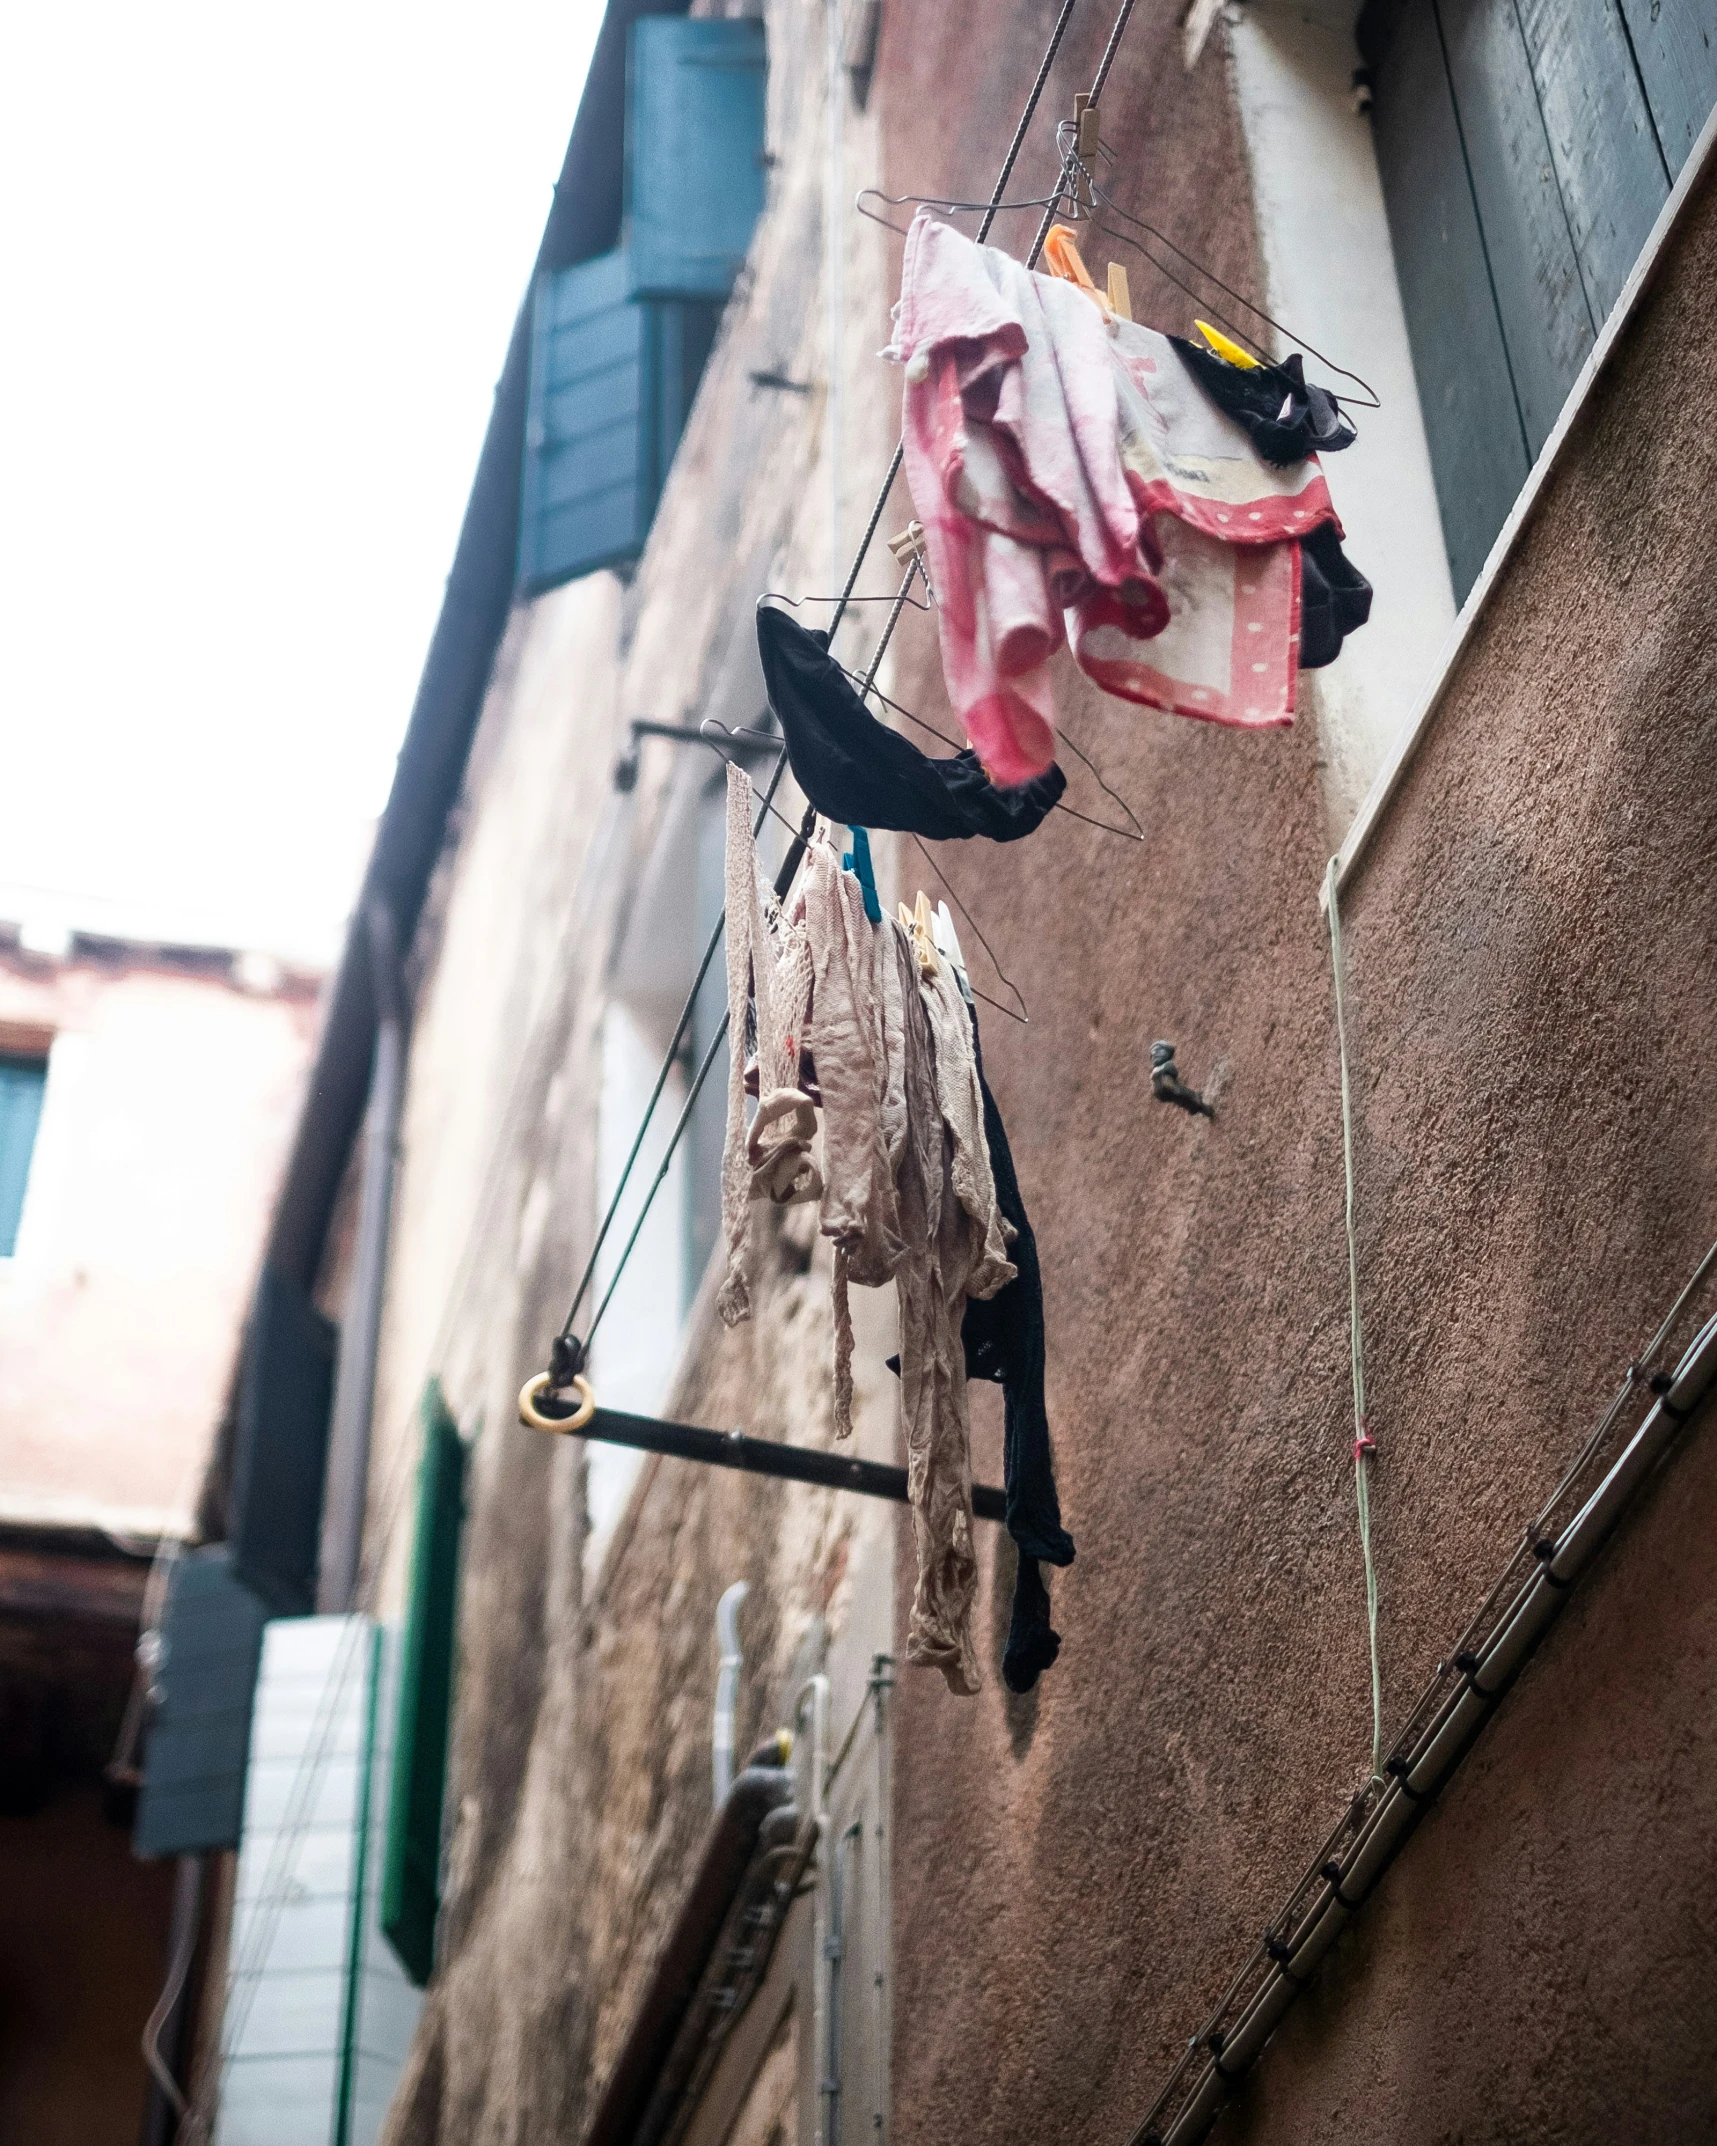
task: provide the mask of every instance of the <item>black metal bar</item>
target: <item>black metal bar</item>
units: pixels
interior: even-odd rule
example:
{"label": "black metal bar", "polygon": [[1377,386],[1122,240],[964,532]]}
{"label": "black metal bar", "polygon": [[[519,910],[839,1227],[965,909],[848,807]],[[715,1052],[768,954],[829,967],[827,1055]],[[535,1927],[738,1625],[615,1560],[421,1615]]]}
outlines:
{"label": "black metal bar", "polygon": [[628,726],[634,737],[644,736],[677,742],[700,743],[715,749],[726,747],[759,755],[780,752],[782,744],[781,735],[742,731],[725,731],[718,740],[711,740],[695,727],[646,719],[632,719]]}
{"label": "black metal bar", "polygon": [[[908,1500],[906,1471],[897,1467],[748,1436],[737,1430],[726,1433],[598,1407],[590,1421],[574,1434],[586,1439],[619,1444],[695,1462],[811,1484],[904,1503]],[[977,1517],[1001,1523],[1005,1518],[1005,1493],[997,1487],[973,1485],[973,1511]],[[536,1405],[545,1416],[551,1412],[545,1398]]]}

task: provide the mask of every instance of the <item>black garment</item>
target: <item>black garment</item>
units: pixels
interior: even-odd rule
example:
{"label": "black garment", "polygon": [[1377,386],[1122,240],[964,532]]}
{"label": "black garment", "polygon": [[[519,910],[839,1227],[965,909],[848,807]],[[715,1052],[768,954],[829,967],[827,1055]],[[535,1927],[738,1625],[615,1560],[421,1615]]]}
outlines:
{"label": "black garment", "polygon": [[782,726],[793,774],[809,803],[833,822],[913,833],[935,841],[980,835],[1007,842],[1032,834],[1066,788],[1066,777],[1056,765],[1023,786],[1007,790],[993,785],[970,748],[950,759],[934,760],[871,715],[827,649],[828,635],[802,627],[782,609],[764,604],[757,613],[758,644],[770,702]]}
{"label": "black garment", "polygon": [[1232,364],[1201,345],[1173,335],[1169,339],[1211,402],[1246,431],[1261,456],[1275,466],[1287,466],[1313,453],[1334,453],[1352,444],[1357,430],[1332,394],[1305,381],[1302,358],[1297,352],[1278,364],[1244,368]]}
{"label": "black garment", "polygon": [[[1202,346],[1178,337],[1169,338],[1215,407],[1242,426],[1263,458],[1276,466],[1286,466],[1314,452],[1335,452],[1351,444],[1357,432],[1333,396],[1304,380],[1302,359],[1297,352],[1278,365],[1245,369],[1230,364]],[[1371,606],[1372,586],[1346,558],[1335,530],[1327,523],[1301,540],[1302,570],[1300,669],[1322,668],[1336,660],[1346,634],[1367,623]]]}
{"label": "black garment", "polygon": [[[1041,1273],[1035,1238],[1023,1202],[1003,1122],[984,1074],[974,1011],[973,1038],[984,1111],[984,1127],[1000,1211],[1017,1232],[1009,1251],[1017,1276],[991,1299],[968,1299],[961,1333],[968,1377],[999,1383],[1004,1387],[1004,1480],[1007,1528],[1019,1551],[1009,1635],[1003,1657],[1003,1679],[1014,1693],[1027,1693],[1057,1657],[1062,1642],[1050,1625],[1050,1603],[1038,1560],[1064,1566],[1074,1561],[1075,1542],[1062,1525],[1044,1395],[1045,1347]],[[888,1368],[899,1374],[898,1356],[887,1359]]]}
{"label": "black garment", "polygon": [[984,1128],[1000,1210],[1017,1234],[1009,1250],[1017,1276],[990,1300],[968,1300],[962,1330],[968,1376],[1002,1383],[1005,1392],[1004,1475],[1007,1527],[1019,1550],[1011,1626],[1003,1662],[1003,1678],[1013,1692],[1028,1692],[1059,1652],[1060,1639],[1050,1626],[1050,1600],[1037,1566],[1040,1559],[1063,1567],[1074,1560],[1075,1542],[1062,1525],[1045,1402],[1045,1341],[1041,1273],[1035,1239],[1023,1202],[1003,1122],[984,1075],[974,1013],[973,1030],[984,1113]]}
{"label": "black garment", "polygon": [[1302,567],[1300,669],[1314,669],[1334,662],[1346,634],[1365,624],[1369,617],[1373,593],[1371,585],[1347,559],[1333,525],[1326,523],[1301,539]]}

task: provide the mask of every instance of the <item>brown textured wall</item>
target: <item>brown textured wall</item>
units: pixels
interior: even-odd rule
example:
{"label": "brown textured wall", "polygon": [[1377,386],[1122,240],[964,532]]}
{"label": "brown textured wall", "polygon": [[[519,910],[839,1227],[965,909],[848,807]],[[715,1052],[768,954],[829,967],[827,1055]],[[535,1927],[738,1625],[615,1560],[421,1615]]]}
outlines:
{"label": "brown textured wall", "polygon": [[[903,1680],[897,1767],[896,2117],[899,2141],[1121,2140],[1367,1766],[1370,1712],[1351,1472],[1339,1117],[1312,728],[1252,738],[1098,701],[1068,676],[1065,723],[1146,823],[1143,851],[1059,818],[1017,849],[950,851],[947,872],[1031,1006],[1030,1028],[987,1016],[985,1049],[1044,1256],[1057,1462],[1079,1562],[1053,1584],[1065,1653],[1031,1700],[954,1701],[927,1675]],[[1686,364],[1716,326],[1717,207],[1693,217],[1348,897],[1362,1266],[1379,1456],[1374,1491],[1387,1726],[1401,1715],[1717,1226],[1711,1103],[1717,1036],[1709,1004],[1716,801],[1709,388]],[[1223,2124],[1226,2135],[1276,2141],[1685,2139],[1717,2126],[1711,1691],[1717,1638],[1704,1547],[1717,1517],[1717,1460],[1706,1428],[1621,1541]],[[1119,192],[1242,288],[1257,282],[1242,151],[1216,44],[1188,79],[1165,5],[1138,7],[1104,116]],[[984,189],[1052,10],[946,11],[892,7],[883,50],[891,192]],[[1219,1093],[1214,1126],[1148,1100],[1148,1045],[1172,1036],[1187,1077]],[[904,648],[899,697],[931,714],[946,707],[927,635]],[[1093,8],[1045,104],[1068,110],[1108,22]],[[1178,300],[1133,274],[1139,315],[1178,328]],[[999,1409],[978,1403],[978,1472],[999,1467]],[[1020,192],[1041,192],[1042,148],[1022,165]]]}

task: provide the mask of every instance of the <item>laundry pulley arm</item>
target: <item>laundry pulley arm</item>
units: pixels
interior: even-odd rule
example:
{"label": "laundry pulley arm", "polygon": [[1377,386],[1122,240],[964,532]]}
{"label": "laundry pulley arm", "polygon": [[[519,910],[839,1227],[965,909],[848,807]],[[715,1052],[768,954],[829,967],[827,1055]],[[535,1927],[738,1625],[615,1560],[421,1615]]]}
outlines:
{"label": "laundry pulley arm", "polygon": [[[737,1430],[722,1432],[599,1407],[581,1408],[559,1419],[541,1406],[548,1394],[548,1374],[530,1380],[520,1395],[520,1419],[532,1427],[669,1455],[675,1458],[904,1503],[908,1498],[906,1470],[893,1466],[749,1436]],[[997,1522],[1005,1520],[1005,1493],[997,1487],[973,1485],[974,1516]]]}

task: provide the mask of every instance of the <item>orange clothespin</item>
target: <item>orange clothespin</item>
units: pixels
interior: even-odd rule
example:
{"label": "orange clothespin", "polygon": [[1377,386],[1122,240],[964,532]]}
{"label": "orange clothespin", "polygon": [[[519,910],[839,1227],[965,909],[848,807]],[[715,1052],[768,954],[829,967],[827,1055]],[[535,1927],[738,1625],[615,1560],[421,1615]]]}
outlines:
{"label": "orange clothespin", "polygon": [[1073,283],[1085,292],[1104,314],[1105,319],[1113,317],[1109,300],[1096,286],[1083,260],[1072,232],[1065,226],[1057,225],[1052,227],[1045,241],[1042,255],[1053,276]]}

